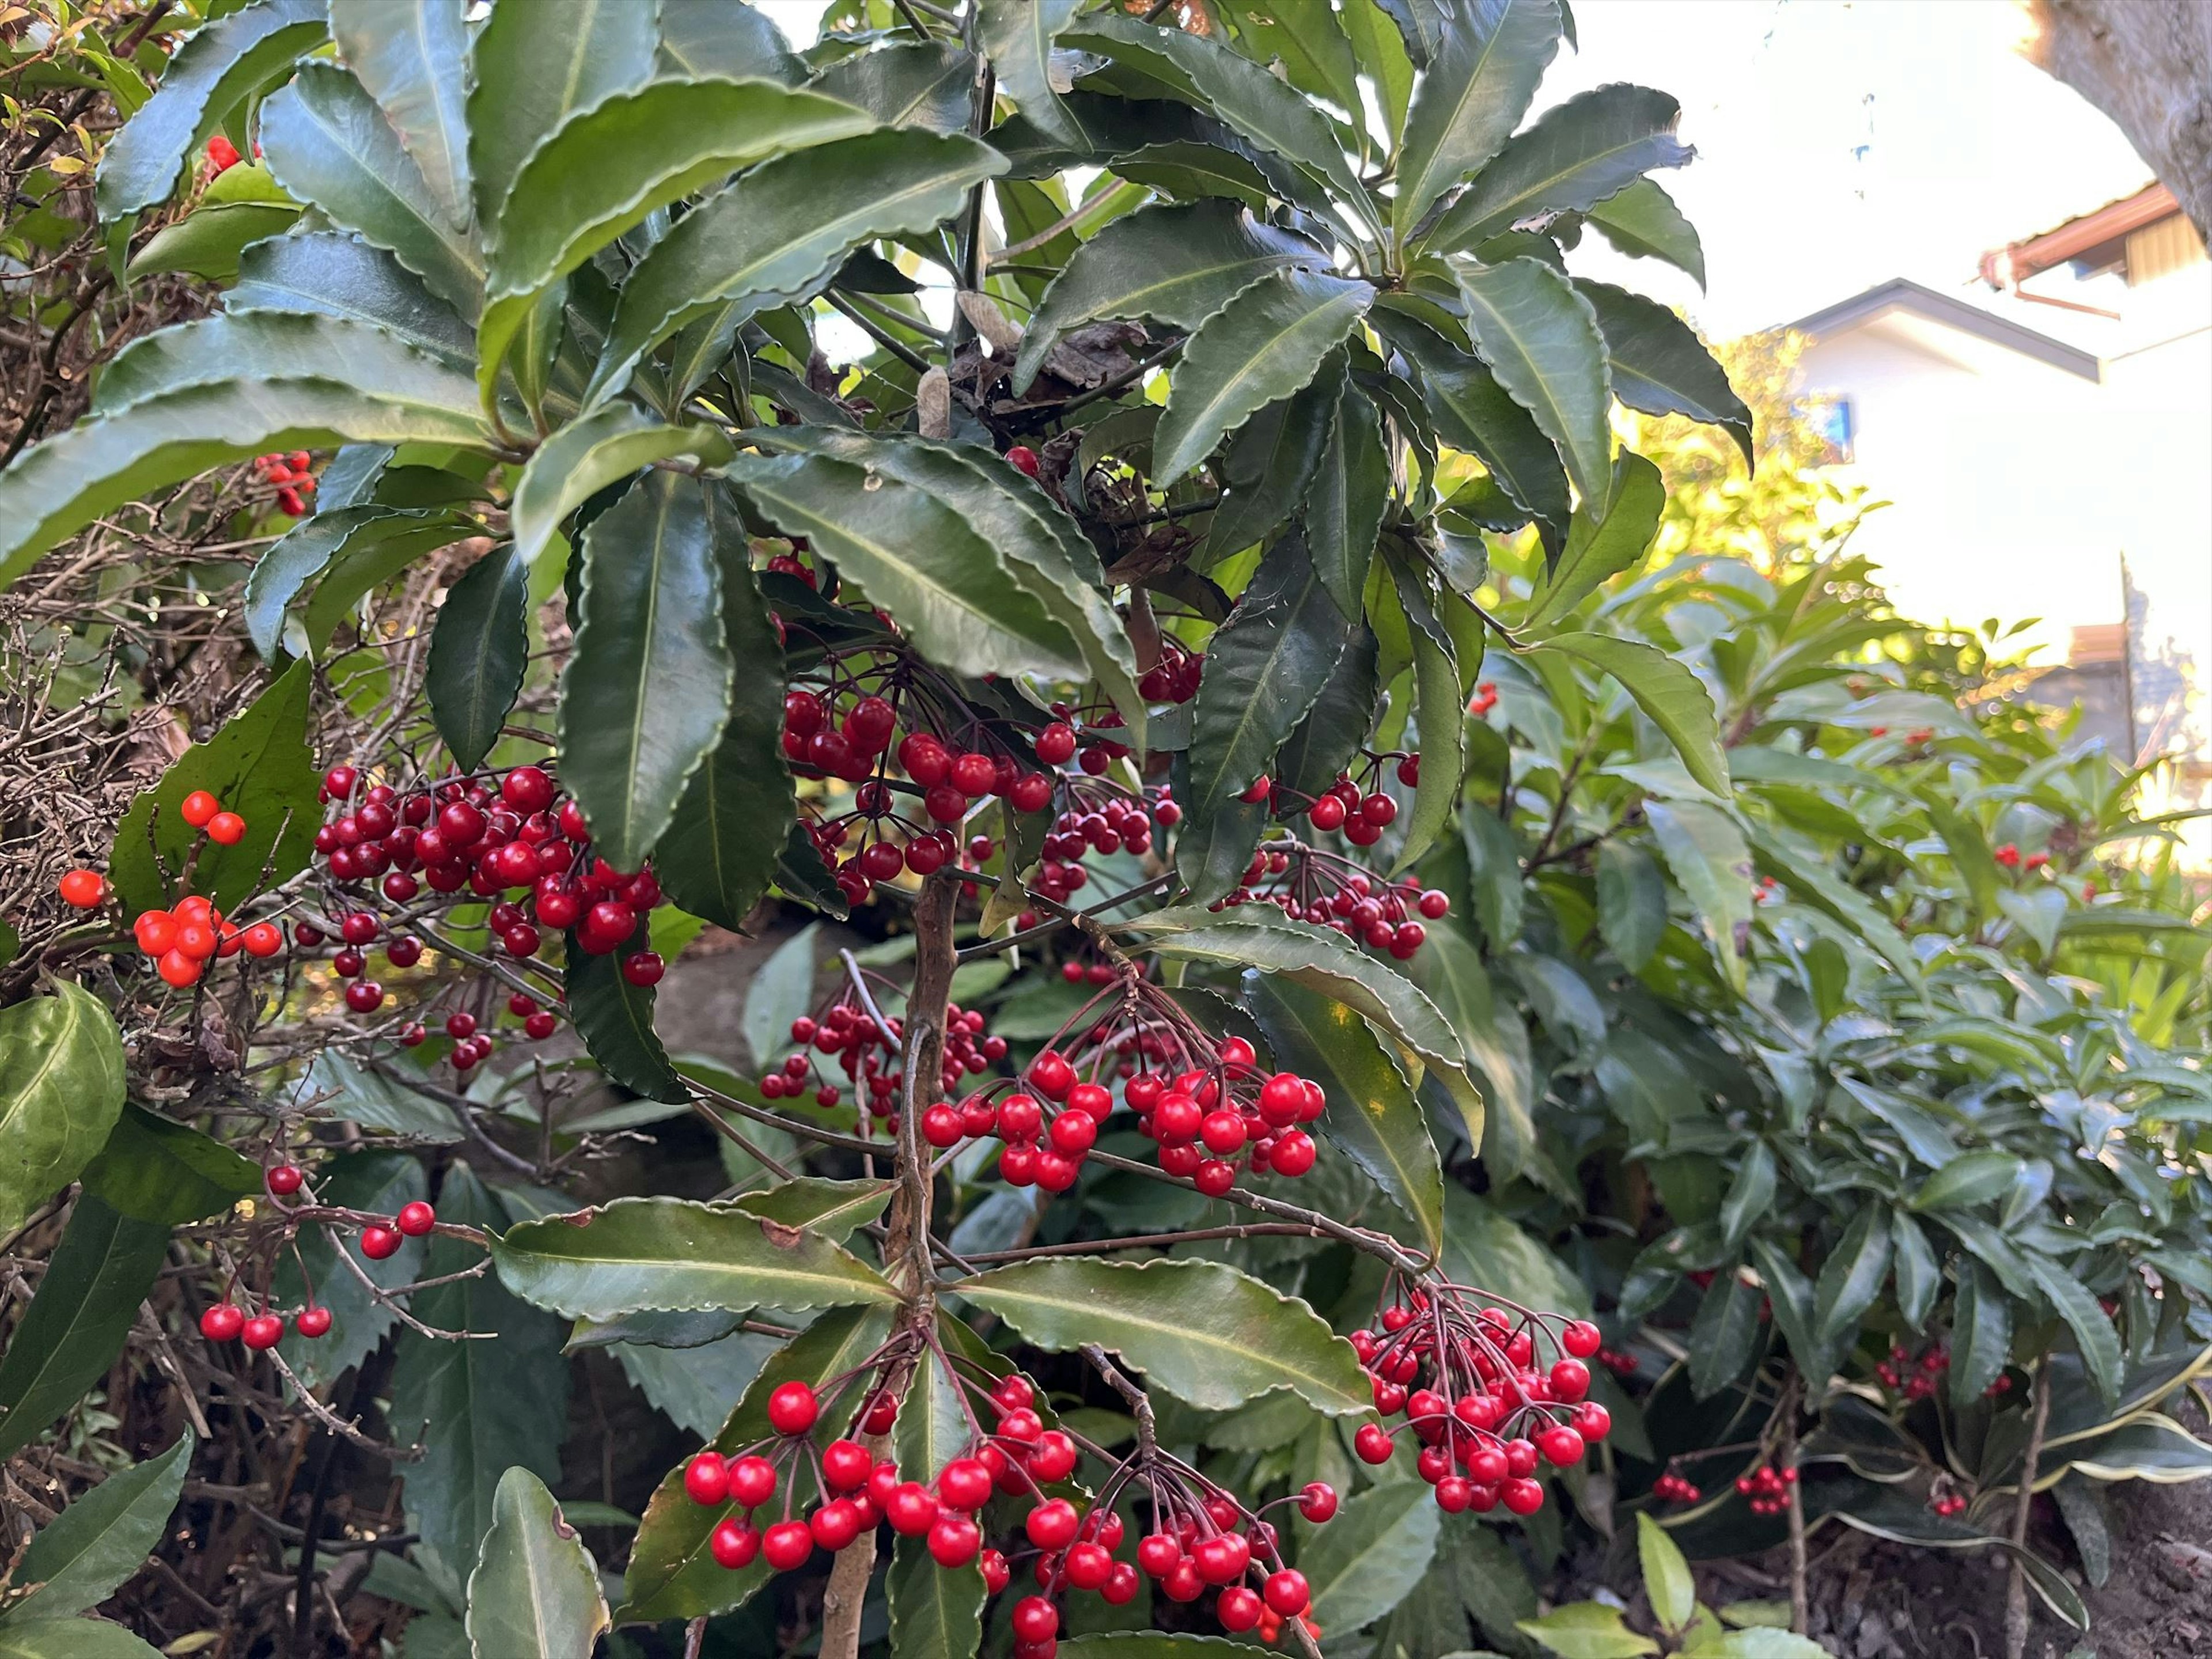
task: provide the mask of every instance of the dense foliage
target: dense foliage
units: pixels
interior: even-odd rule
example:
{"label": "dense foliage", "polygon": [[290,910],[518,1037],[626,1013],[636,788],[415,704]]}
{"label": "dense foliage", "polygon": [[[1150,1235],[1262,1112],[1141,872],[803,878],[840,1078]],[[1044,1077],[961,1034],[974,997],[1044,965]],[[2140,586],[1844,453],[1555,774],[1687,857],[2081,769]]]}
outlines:
{"label": "dense foliage", "polygon": [[[1942,1547],[1999,1543],[2061,1618],[2080,1602],[2015,1522],[2053,1485],[2087,1563],[2104,1480],[2212,1473],[2212,1455],[2158,1409],[2203,1363],[2203,950],[2174,878],[2111,856],[2152,838],[2109,760],[1989,692],[1988,647],[1890,617],[1782,418],[1787,348],[1735,355],[1749,402],[1673,312],[1566,267],[1583,235],[1703,275],[1698,241],[1650,173],[1689,161],[1664,94],[1611,85],[1524,118],[1572,20],[1561,0],[1083,9],[1072,0],[840,5],[804,53],[737,0],[600,6],[514,0],[255,0],[214,7],[163,63],[154,11],[32,43],[131,119],[100,143],[91,213],[43,231],[128,290],[216,313],[91,355],[89,410],[0,473],[0,568],[13,580],[61,545],[114,597],[186,578],[231,695],[156,780],[76,823],[101,848],[27,908],[0,1017],[0,1229],[36,1284],[0,1358],[0,1448],[49,1482],[106,1477],[40,1522],[0,1587],[0,1645],[30,1656],[148,1650],[84,1611],[107,1603],[175,1652],[203,1629],[256,1652],[379,1632],[409,1656],[802,1650],[1166,1659],[1225,1633],[1331,1652],[1656,1651],[1614,1608],[1540,1610],[1528,1574],[1637,1515],[1653,1632],[1686,1651],[1811,1652],[1747,1613],[1729,1634],[1694,1605],[1680,1558],[1795,1545],[1826,1518]],[[766,930],[715,1056],[667,1037],[679,955]],[[170,656],[55,579],[39,620],[81,685],[103,657],[163,696]],[[635,1387],[661,1416],[617,1448],[603,1395]],[[128,1579],[156,1544],[181,1602]],[[83,164],[30,185],[82,207]]]}

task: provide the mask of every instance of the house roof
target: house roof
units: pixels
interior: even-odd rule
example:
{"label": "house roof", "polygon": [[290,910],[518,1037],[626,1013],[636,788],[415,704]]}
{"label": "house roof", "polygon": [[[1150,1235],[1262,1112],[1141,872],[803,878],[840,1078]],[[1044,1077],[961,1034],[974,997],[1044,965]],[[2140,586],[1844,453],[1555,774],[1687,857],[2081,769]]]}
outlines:
{"label": "house roof", "polygon": [[1905,312],[2039,361],[2095,383],[2101,380],[2100,361],[2094,355],[1907,278],[1898,276],[1784,325],[1790,330],[1819,338],[1896,312]]}
{"label": "house roof", "polygon": [[2181,213],[2178,202],[2167,186],[2155,182],[2087,213],[2078,215],[2048,230],[1984,254],[1979,263],[1983,279],[1994,288],[2015,285],[2037,274],[2124,239],[2129,233]]}

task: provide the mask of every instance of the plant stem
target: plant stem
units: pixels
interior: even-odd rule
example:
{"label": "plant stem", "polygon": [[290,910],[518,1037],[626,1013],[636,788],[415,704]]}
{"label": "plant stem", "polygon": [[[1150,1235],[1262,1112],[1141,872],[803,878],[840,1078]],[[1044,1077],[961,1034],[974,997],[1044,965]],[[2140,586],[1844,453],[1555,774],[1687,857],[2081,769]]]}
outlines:
{"label": "plant stem", "polygon": [[2022,1560],[2041,1451],[2046,1430],[2051,1399],[2049,1358],[2047,1354],[2038,1361],[2034,1382],[2034,1402],[2028,1439],[2025,1449],[2010,1532],[2014,1552],[2008,1579],[2005,1622],[2005,1649],[2007,1659],[2023,1659],[2028,1636],[2027,1583]]}
{"label": "plant stem", "polygon": [[[1800,1483],[1793,1477],[1787,1483],[1787,1510],[1790,1556],[1791,1632],[1800,1636],[1808,1636],[1809,1613],[1807,1535]],[[1781,1468],[1794,1477],[1798,1462],[1797,1421],[1802,1394],[1802,1379],[1793,1365],[1778,1407],[1779,1439],[1777,1455]]]}

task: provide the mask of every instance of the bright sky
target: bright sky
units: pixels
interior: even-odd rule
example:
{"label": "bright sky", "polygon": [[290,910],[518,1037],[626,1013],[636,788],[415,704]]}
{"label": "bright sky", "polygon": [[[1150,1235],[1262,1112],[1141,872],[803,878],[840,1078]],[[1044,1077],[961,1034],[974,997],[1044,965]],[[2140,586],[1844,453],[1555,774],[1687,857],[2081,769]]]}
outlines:
{"label": "bright sky", "polygon": [[[1653,261],[1612,262],[1606,250],[1576,256],[1577,268],[1620,278],[1687,311],[1710,333],[1726,337],[1790,320],[1898,274],[1968,297],[1978,254],[2135,191],[2150,176],[2116,128],[2083,100],[2021,58],[2013,46],[2025,27],[2020,0],[1573,0],[1583,52],[1562,51],[1539,96],[1545,105],[1606,82],[1632,81],[1671,92],[1683,105],[1680,134],[1700,152],[1686,169],[1662,177],[1705,238],[1711,293]],[[827,0],[761,0],[795,45],[811,41]],[[2061,333],[2056,312],[2037,325]]]}

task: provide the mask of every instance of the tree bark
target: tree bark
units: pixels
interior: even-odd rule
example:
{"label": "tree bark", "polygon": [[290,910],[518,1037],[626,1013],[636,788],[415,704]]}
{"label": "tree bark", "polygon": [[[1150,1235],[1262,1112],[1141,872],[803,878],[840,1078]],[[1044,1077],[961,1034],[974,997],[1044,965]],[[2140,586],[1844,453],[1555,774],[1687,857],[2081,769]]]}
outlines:
{"label": "tree bark", "polygon": [[2030,0],[2035,34],[2023,49],[2032,62],[2070,87],[2115,122],[2160,180],[2169,187],[2201,236],[2212,236],[2212,6],[2201,0]]}

